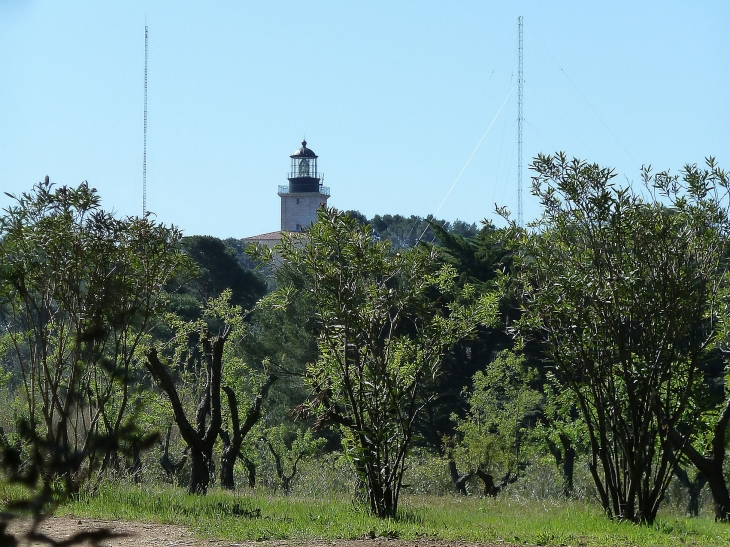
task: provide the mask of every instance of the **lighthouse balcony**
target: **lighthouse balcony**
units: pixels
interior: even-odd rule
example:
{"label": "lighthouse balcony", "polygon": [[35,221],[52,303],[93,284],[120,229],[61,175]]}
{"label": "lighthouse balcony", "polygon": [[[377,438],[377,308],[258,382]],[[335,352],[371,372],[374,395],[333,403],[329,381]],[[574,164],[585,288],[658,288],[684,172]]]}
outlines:
{"label": "lighthouse balcony", "polygon": [[[313,191],[308,189],[303,191],[297,191],[298,188],[290,189],[290,185],[278,185],[278,195],[286,194],[307,193],[313,193]],[[314,190],[319,193],[326,196],[330,196],[330,189],[331,188],[319,185],[317,190]]]}

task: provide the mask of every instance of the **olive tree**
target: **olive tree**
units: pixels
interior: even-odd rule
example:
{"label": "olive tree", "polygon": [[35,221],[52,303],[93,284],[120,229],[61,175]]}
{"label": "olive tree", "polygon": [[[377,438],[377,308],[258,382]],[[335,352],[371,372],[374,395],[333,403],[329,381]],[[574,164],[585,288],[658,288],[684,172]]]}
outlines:
{"label": "olive tree", "polygon": [[520,333],[538,338],[566,388],[574,393],[587,428],[591,457],[589,465],[604,510],[614,518],[651,524],[673,473],[674,450],[669,433],[690,418],[703,382],[701,366],[709,348],[717,342],[723,291],[727,237],[730,225],[723,200],[727,179],[694,177],[688,169],[681,178],[662,173],[652,177],[647,169],[643,172],[648,194],[659,198],[647,198],[613,184],[614,171],[561,155],[539,155],[530,167],[538,173],[533,179],[533,191],[545,209],[542,215],[526,232],[512,225],[516,237],[515,258],[524,293],[525,312],[517,326]]}
{"label": "olive tree", "polygon": [[[454,470],[457,461],[468,469],[467,477],[476,476],[482,480],[484,496],[496,496],[503,487],[517,480],[527,464],[526,454],[529,440],[530,424],[543,401],[542,394],[535,389],[538,373],[534,368],[529,368],[523,358],[505,349],[482,371],[478,371],[473,378],[473,389],[466,394],[469,409],[465,417],[457,421],[457,430],[462,438],[454,450],[455,458],[451,464]],[[458,493],[466,494],[466,485],[454,480]]]}
{"label": "olive tree", "polygon": [[315,428],[331,422],[342,430],[347,452],[366,489],[370,510],[379,517],[391,517],[396,514],[407,452],[412,441],[415,421],[427,397],[422,389],[424,381],[437,375],[444,357],[454,343],[471,332],[478,325],[490,322],[496,315],[496,299],[490,295],[477,299],[471,287],[457,288],[454,269],[440,265],[436,251],[419,248],[395,252],[388,243],[375,241],[371,228],[331,208],[321,211],[317,222],[303,234],[287,234],[267,258],[292,274],[280,278],[291,280],[266,297],[262,306],[285,306],[295,294],[303,292],[311,296],[314,312],[314,329],[317,335],[318,358],[308,364],[307,377],[312,396],[300,410],[316,415]]}
{"label": "olive tree", "polygon": [[[247,330],[246,316],[240,306],[230,306],[231,290],[227,289],[216,298],[209,299],[201,308],[201,317],[193,321],[187,321],[173,313],[167,314],[164,320],[174,335],[166,344],[159,343],[147,351],[145,365],[156,385],[166,395],[172,409],[173,418],[185,443],[192,464],[188,486],[188,493],[206,495],[210,483],[214,449],[219,438],[222,442],[221,467],[221,486],[234,490],[234,466],[238,458],[243,459],[241,448],[245,438],[261,418],[263,403],[277,376],[272,374],[267,376],[248,367],[241,358],[239,344]],[[184,381],[180,381],[181,376],[192,376],[193,390],[200,398],[193,408]],[[242,423],[238,406],[242,403],[249,405]],[[225,392],[228,405],[227,417],[220,391]],[[171,367],[164,363],[169,356]]]}
{"label": "olive tree", "polygon": [[[173,333],[172,339],[166,344],[160,344],[147,350],[145,366],[159,389],[166,394],[172,408],[173,418],[188,449],[192,465],[188,485],[188,492],[192,494],[206,494],[209,486],[214,447],[218,438],[222,422],[221,382],[224,361],[230,360],[230,344],[226,344],[230,336],[240,337],[243,331],[243,317],[240,307],[229,306],[230,290],[215,298],[209,299],[202,308],[200,319],[187,321],[172,313],[166,316],[165,322]],[[178,380],[179,370],[191,369],[199,400],[193,410],[187,403]],[[159,356],[172,348],[172,367],[166,365]],[[217,334],[214,325],[219,327]]]}

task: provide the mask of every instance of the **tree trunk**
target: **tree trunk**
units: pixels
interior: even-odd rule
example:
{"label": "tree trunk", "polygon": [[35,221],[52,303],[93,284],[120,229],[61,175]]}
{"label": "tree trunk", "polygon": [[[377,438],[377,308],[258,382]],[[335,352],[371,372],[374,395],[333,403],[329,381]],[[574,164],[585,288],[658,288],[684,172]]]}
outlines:
{"label": "tree trunk", "polygon": [[702,489],[707,482],[707,476],[702,472],[698,473],[694,480],[690,480],[689,476],[686,470],[680,466],[676,459],[672,459],[671,463],[675,467],[674,474],[687,491],[688,499],[686,514],[691,517],[697,517],[699,514],[699,497]]}
{"label": "tree trunk", "polygon": [[498,494],[500,489],[495,485],[493,476],[491,474],[487,473],[480,469],[479,469],[474,473],[482,480],[483,486],[483,495],[486,497],[496,497]]}
{"label": "tree trunk", "polygon": [[[235,489],[234,468],[236,460],[240,455],[240,450],[244,439],[261,417],[262,404],[267,395],[270,388],[279,377],[272,374],[267,377],[247,413],[244,423],[240,425],[236,396],[232,389],[226,386],[222,388],[226,394],[231,415],[233,434],[232,439],[226,432],[221,429],[220,434],[224,444],[221,460],[221,469],[220,478],[222,487],[228,489]],[[251,474],[249,468],[249,484],[251,484]],[[255,468],[253,480],[255,484]]]}
{"label": "tree trunk", "polygon": [[256,464],[251,460],[239,454],[239,457],[243,463],[247,471],[248,477],[248,484],[251,489],[255,488],[256,484],[256,470],[257,472]]}
{"label": "tree trunk", "polygon": [[237,456],[231,444],[230,436],[223,430],[221,430],[220,435],[223,442],[223,447],[220,462],[220,482],[222,488],[231,490],[235,489],[234,467]]}
{"label": "tree trunk", "polygon": [[192,454],[192,465],[188,489],[188,494],[198,494],[202,495],[206,494],[209,485],[210,475],[209,459],[201,452],[193,451]]}
{"label": "tree trunk", "polygon": [[182,457],[178,462],[174,462],[170,457],[169,452],[169,447],[172,425],[169,425],[167,433],[165,443],[162,445],[163,453],[159,460],[161,466],[166,473],[170,482],[177,485],[180,482],[179,475],[188,459],[189,445],[185,450]]}
{"label": "tree trunk", "polygon": [[141,452],[141,448],[138,442],[134,441],[132,447],[132,464],[128,470],[133,479],[135,484],[140,484],[142,479],[141,474],[142,469]]}
{"label": "tree trunk", "polygon": [[450,475],[455,492],[462,495],[468,495],[466,488],[466,482],[474,476],[475,472],[472,471],[463,475],[459,475],[456,465],[455,460],[449,460],[448,465]]}
{"label": "tree trunk", "polygon": [[[694,447],[688,445],[683,447],[686,455],[703,475],[704,474],[712,494],[715,510],[715,517],[716,521],[725,522],[730,522],[730,497],[722,468],[722,460],[706,457],[698,453]],[[684,441],[682,437],[673,432],[671,438],[674,444],[681,447]]]}
{"label": "tree trunk", "polygon": [[562,464],[563,476],[564,482],[563,493],[566,498],[570,498],[573,496],[574,482],[574,469],[576,453],[569,438],[561,433],[560,435],[560,440],[563,447],[564,454]]}
{"label": "tree trunk", "polygon": [[689,500],[687,506],[687,514],[690,516],[695,517],[699,516],[699,497],[704,486],[707,482],[707,478],[703,473],[699,473],[688,489]]}
{"label": "tree trunk", "polygon": [[730,522],[730,498],[723,470],[723,466],[725,454],[725,434],[730,418],[730,397],[726,402],[724,407],[713,430],[712,449],[710,456],[705,456],[701,454],[681,435],[673,429],[669,431],[668,437],[674,446],[683,451],[697,469],[705,475],[713,497],[716,521],[725,522]]}
{"label": "tree trunk", "polygon": [[277,475],[280,481],[280,484],[283,492],[288,495],[291,491],[291,483],[297,473],[297,467],[299,462],[304,456],[306,452],[302,452],[296,455],[292,465],[292,472],[288,475],[286,474],[284,468],[281,455],[277,453],[271,442],[267,439],[263,438],[274,458]]}
{"label": "tree trunk", "polygon": [[[207,332],[203,333],[201,340],[207,375],[205,388],[196,412],[195,427],[188,420],[170,372],[159,360],[156,349],[152,347],[147,354],[146,367],[153,377],[159,388],[166,393],[173,409],[174,418],[183,439],[189,447],[192,461],[191,473],[188,488],[188,493],[205,494],[209,485],[212,460],[212,450],[220,432],[221,420],[221,405],[220,396],[223,347],[231,330],[227,326],[223,334],[211,341]],[[206,426],[206,418],[210,414],[210,421]]]}
{"label": "tree trunk", "polygon": [[702,471],[707,477],[707,482],[713,497],[715,513],[715,520],[722,522],[730,522],[730,497],[724,475],[722,470],[722,466],[713,465],[711,469],[706,469]]}

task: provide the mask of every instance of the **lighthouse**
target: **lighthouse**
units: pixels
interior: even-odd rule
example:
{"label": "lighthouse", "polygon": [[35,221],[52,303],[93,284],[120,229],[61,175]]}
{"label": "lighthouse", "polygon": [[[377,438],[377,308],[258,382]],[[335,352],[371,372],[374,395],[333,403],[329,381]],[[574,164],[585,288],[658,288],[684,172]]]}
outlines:
{"label": "lighthouse", "polygon": [[317,220],[317,210],[322,207],[326,207],[330,192],[329,188],[323,186],[323,174],[318,171],[317,162],[318,157],[313,150],[307,148],[307,142],[303,139],[302,146],[291,155],[291,167],[287,177],[289,185],[279,185],[278,194],[281,199],[281,232],[300,232]]}

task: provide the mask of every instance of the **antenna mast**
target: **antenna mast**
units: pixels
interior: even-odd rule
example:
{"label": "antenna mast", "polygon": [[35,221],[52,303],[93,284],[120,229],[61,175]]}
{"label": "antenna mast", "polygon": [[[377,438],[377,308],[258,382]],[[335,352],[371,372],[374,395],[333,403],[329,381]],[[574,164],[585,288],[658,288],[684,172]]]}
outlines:
{"label": "antenna mast", "polygon": [[518,203],[517,221],[519,226],[523,226],[522,180],[522,132],[523,110],[523,16],[518,16],[518,49],[519,53],[518,76],[518,160],[517,173],[518,179],[517,183]]}
{"label": "antenna mast", "polygon": [[146,152],[147,130],[147,83],[148,61],[148,28],[145,24],[145,57],[144,80],[144,134],[143,157],[143,216],[147,213],[146,201]]}

